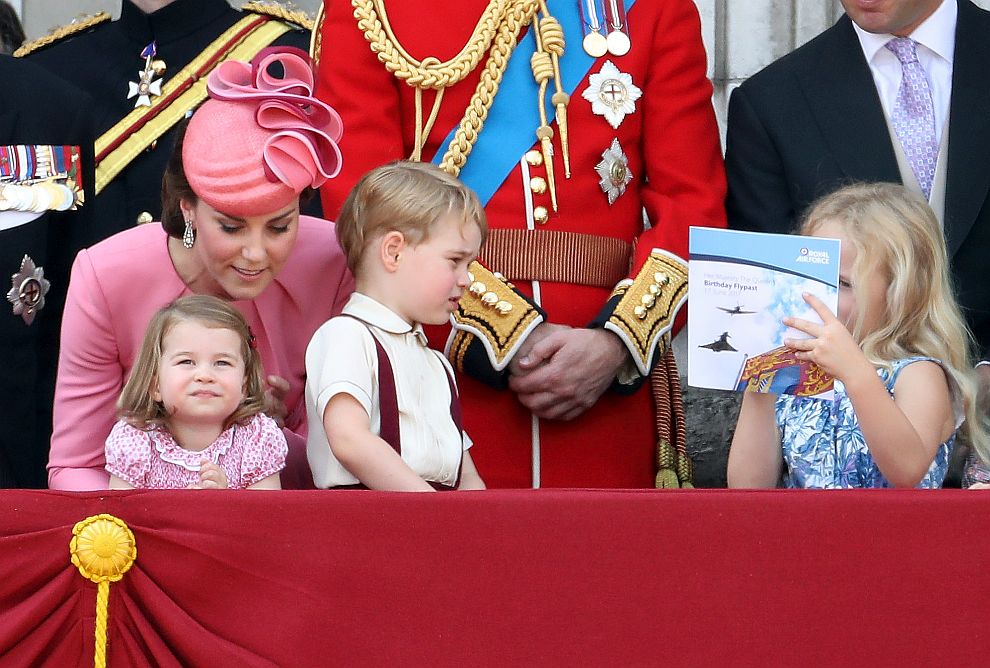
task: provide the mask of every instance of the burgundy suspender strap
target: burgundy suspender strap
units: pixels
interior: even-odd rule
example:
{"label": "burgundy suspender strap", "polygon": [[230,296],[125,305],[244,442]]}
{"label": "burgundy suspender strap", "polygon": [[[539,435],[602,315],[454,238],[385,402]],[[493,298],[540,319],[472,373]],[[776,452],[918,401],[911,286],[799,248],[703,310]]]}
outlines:
{"label": "burgundy suspender strap", "polygon": [[[350,314],[341,314],[362,323],[367,328],[376,347],[378,366],[377,378],[379,391],[380,437],[384,440],[401,456],[401,444],[399,424],[399,414],[394,373],[390,360],[379,339],[375,336],[368,323]],[[451,393],[451,416],[463,438],[463,431],[460,407],[452,377],[446,373]],[[460,482],[461,466],[459,462],[457,478],[453,487],[433,481],[425,481],[437,490],[443,491],[456,489]],[[333,489],[368,489],[364,484],[337,486]],[[461,450],[461,460],[463,460],[463,444]],[[446,371],[446,366],[441,363]]]}
{"label": "burgundy suspender strap", "polygon": [[401,443],[399,425],[399,413],[397,403],[397,395],[393,370],[388,356],[378,338],[369,330],[376,346],[378,362],[379,407],[380,415],[380,431],[379,436],[389,444],[401,457]]}
{"label": "burgundy suspender strap", "polygon": [[[463,444],[464,432],[461,408],[456,386],[453,377],[441,358],[441,365],[444,369],[448,382],[451,396],[450,409],[450,415],[461,436],[460,455],[457,476],[454,485],[454,489],[460,486],[463,462]],[[435,353],[440,357],[440,352]]]}
{"label": "burgundy suspender strap", "polygon": [[368,323],[354,316],[347,314],[340,314],[351,318],[365,325],[376,347],[378,366],[377,378],[379,388],[380,436],[401,456],[401,444],[399,426],[399,413],[397,403],[397,396],[394,375],[390,360],[381,343],[372,331]]}

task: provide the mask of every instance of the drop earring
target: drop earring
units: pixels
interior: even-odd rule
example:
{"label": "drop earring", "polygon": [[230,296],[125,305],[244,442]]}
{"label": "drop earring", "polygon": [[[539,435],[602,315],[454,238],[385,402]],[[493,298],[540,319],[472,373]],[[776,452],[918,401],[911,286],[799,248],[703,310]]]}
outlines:
{"label": "drop earring", "polygon": [[182,240],[183,247],[187,249],[193,248],[195,241],[195,234],[191,220],[186,220]]}

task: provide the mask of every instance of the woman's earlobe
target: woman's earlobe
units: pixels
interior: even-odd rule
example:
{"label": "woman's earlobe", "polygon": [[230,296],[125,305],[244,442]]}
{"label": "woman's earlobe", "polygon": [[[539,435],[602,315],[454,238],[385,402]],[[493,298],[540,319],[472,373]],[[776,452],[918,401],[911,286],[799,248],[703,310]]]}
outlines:
{"label": "woman's earlobe", "polygon": [[179,208],[182,215],[184,221],[190,221],[193,217],[193,206],[188,202],[184,199],[179,199]]}

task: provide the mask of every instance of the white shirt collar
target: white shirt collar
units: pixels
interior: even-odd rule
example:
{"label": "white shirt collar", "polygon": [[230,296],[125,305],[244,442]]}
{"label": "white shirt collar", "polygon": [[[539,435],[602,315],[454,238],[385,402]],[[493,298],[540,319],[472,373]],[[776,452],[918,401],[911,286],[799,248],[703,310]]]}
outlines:
{"label": "white shirt collar", "polygon": [[414,327],[408,323],[396,313],[378,301],[362,293],[354,292],[342,310],[343,314],[350,315],[386,332],[399,335],[412,333],[425,347],[428,342],[422,327],[418,322]]}
{"label": "white shirt collar", "polygon": [[[953,62],[956,26],[958,13],[957,0],[944,0],[931,16],[930,16],[911,33],[910,37],[936,54],[951,64]],[[872,62],[877,53],[895,36],[890,34],[876,34],[867,32],[853,22],[854,29],[860,42],[868,63]]]}

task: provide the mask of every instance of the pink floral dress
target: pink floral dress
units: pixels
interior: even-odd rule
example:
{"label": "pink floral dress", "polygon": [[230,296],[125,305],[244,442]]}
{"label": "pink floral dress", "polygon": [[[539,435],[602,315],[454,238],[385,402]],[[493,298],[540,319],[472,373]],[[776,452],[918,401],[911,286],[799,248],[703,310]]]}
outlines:
{"label": "pink floral dress", "polygon": [[105,443],[106,467],[107,472],[137,488],[158,489],[181,489],[199,481],[200,461],[205,458],[219,465],[226,473],[229,489],[243,489],[281,471],[285,466],[287,446],[283,432],[272,419],[259,413],[242,425],[233,425],[221,433],[213,443],[202,451],[192,451],[182,448],[165,428],[155,428],[145,431],[119,420],[115,425]]}

